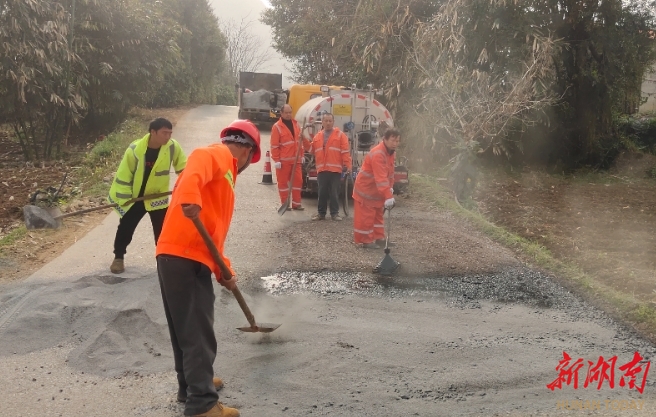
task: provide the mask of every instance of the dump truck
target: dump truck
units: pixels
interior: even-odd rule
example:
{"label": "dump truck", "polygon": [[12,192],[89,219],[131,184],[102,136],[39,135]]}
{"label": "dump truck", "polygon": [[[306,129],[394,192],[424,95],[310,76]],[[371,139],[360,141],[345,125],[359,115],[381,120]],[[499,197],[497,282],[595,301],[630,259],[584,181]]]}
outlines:
{"label": "dump truck", "polygon": [[282,88],[282,74],[247,72],[240,72],[237,86],[237,94],[239,111],[237,116],[241,119],[246,119],[260,125],[265,125],[275,123],[280,116],[280,109],[287,101],[287,94]]}
{"label": "dump truck", "polygon": [[[299,95],[310,98],[295,111],[294,118],[301,125],[305,126],[304,133],[305,137],[310,140],[322,129],[321,118],[324,113],[333,113],[335,121],[334,126],[343,131],[348,137],[353,164],[352,177],[347,179],[344,173],[342,177],[342,195],[344,195],[344,187],[352,187],[367,153],[381,141],[386,130],[394,126],[393,120],[387,108],[374,97],[380,92],[373,90],[370,85],[367,89],[358,89],[354,86],[350,87],[312,86],[292,86],[289,90],[289,102],[299,103]],[[313,156],[306,153],[303,168],[303,187],[302,191],[305,195],[316,194],[318,189],[317,180],[317,173]],[[397,157],[394,188],[396,195],[405,192],[409,184],[409,173],[405,163],[406,159]]]}

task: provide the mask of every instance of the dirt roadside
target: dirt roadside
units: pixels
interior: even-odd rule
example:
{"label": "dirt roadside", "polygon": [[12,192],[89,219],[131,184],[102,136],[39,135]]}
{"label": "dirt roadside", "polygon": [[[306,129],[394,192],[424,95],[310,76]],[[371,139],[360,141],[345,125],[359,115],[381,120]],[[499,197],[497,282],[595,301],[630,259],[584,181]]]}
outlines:
{"label": "dirt roadside", "polygon": [[[23,224],[22,207],[29,203],[29,195],[38,189],[50,187],[59,188],[65,173],[71,171],[70,163],[75,162],[58,161],[40,165],[26,164],[17,145],[9,141],[6,135],[0,135],[0,192],[0,240]],[[0,248],[0,284],[16,281],[26,277],[60,255],[65,250],[100,223],[111,210],[105,210],[76,217],[66,219],[61,228],[56,230],[34,230],[20,235],[9,244]],[[166,117],[174,124],[190,109],[190,107],[164,109],[135,109],[130,115],[143,122],[145,132],[149,121],[157,117]],[[99,204],[105,196],[91,196],[70,202],[71,209]]]}
{"label": "dirt roadside", "polygon": [[[609,172],[556,176],[534,171],[511,175],[497,172],[485,175],[475,194],[475,200],[482,215],[515,234],[543,246],[557,259],[578,267],[596,282],[614,291],[626,300],[646,303],[652,307],[633,312],[631,319],[637,328],[654,340],[652,320],[656,303],[656,207],[655,181],[647,174],[656,164],[656,156],[625,153],[618,158],[615,165]],[[588,294],[592,301],[604,302],[597,296],[593,283]]]}

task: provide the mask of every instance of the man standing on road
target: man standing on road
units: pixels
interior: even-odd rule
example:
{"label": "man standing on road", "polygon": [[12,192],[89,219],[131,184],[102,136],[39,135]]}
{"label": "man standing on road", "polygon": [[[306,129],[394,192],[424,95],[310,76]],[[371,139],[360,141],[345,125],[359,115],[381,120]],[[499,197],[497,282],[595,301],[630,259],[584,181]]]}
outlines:
{"label": "man standing on road", "polygon": [[229,290],[235,289],[236,276],[229,280],[222,276],[221,271],[191,219],[199,218],[211,236],[227,266],[232,270],[229,260],[223,256],[223,249],[234,209],[235,194],[234,189],[237,176],[252,162],[260,160],[260,133],[253,123],[246,120],[235,120],[220,133],[222,143],[196,149],[190,154],[187,166],[174,187],[171,205],[166,217],[156,251],[160,286],[173,349],[175,365],[179,385],[178,401],[185,402],[185,415],[201,417],[238,417],[239,412],[218,402],[217,388],[222,385],[221,381],[213,376],[213,364],[218,350],[214,329],[214,294],[211,276],[213,271],[218,282]]}
{"label": "man standing on road", "polygon": [[318,194],[318,213],[312,217],[312,220],[325,220],[328,203],[332,220],[339,221],[343,220],[339,215],[339,193],[341,181],[341,174],[345,171],[348,176],[352,169],[352,164],[348,139],[344,133],[334,126],[334,115],[325,112],[322,117],[322,130],[313,138],[312,142],[306,145],[306,150],[314,154],[317,172]]}
{"label": "man standing on road", "polygon": [[354,242],[362,247],[376,249],[385,244],[384,219],[383,220],[384,209],[391,209],[395,203],[393,193],[395,158],[395,152],[400,142],[400,132],[395,129],[389,129],[385,133],[381,142],[377,145],[365,156],[362,167],[357,176],[352,194],[354,201]]}
{"label": "man standing on road", "polygon": [[169,191],[171,166],[179,174],[185,167],[187,158],[178,142],[171,138],[173,124],[165,118],[157,118],[150,123],[149,133],[142,138],[135,141],[128,147],[119,166],[110,190],[108,199],[110,203],[119,203],[115,209],[120,216],[120,220],[114,242],[114,252],[115,258],[110,267],[110,271],[117,274],[124,272],[124,257],[137,226],[146,213],[149,214],[154,234],[156,245],[159,237],[169,201],[168,196],[164,196],[149,200],[128,204],[128,200],[146,195],[159,194]]}
{"label": "man standing on road", "polygon": [[[304,210],[301,204],[301,190],[303,181],[302,176],[302,161],[303,155],[299,148],[301,140],[308,141],[300,136],[301,129],[297,121],[292,118],[292,108],[289,104],[285,104],[281,110],[281,117],[273,126],[271,130],[271,158],[273,159],[278,183],[278,188],[281,204],[284,204],[288,198],[289,192],[292,192],[292,203],[291,208],[294,210]],[[293,175],[292,190],[289,189],[289,183]],[[296,171],[292,172],[296,160]]]}

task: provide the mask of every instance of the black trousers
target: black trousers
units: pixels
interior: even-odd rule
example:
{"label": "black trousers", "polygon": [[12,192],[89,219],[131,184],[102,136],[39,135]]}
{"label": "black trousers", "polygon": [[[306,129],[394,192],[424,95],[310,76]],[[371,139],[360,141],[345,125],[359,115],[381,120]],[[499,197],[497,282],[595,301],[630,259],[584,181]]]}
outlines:
{"label": "black trousers", "polygon": [[174,361],[180,390],[186,390],[187,396],[184,415],[204,414],[217,403],[219,396],[213,384],[213,365],[217,350],[217,345],[214,329],[214,304],[215,298],[210,268],[203,264],[189,259],[167,255],[159,255],[157,261],[160,287],[174,355]]}
{"label": "black trousers", "polygon": [[114,253],[116,258],[123,259],[127,251],[127,247],[131,242],[135,231],[139,223],[147,212],[149,214],[154,234],[156,245],[160,234],[167,210],[166,208],[152,211],[146,211],[143,200],[133,204],[130,208],[120,220],[117,231],[114,244]]}
{"label": "black trousers", "polygon": [[318,192],[318,214],[324,217],[327,213],[328,200],[329,201],[330,215],[334,216],[339,214],[339,193],[341,182],[341,173],[322,171],[317,174]]}

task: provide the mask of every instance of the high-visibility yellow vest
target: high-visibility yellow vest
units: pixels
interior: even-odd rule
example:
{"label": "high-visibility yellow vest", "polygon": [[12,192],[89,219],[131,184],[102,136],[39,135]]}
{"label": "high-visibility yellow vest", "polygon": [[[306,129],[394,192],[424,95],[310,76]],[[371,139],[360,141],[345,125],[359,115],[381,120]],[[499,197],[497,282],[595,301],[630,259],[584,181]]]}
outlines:
{"label": "high-visibility yellow vest", "polygon": [[[115,210],[122,218],[132,205],[124,205],[127,201],[138,196],[144,180],[145,162],[145,156],[148,144],[150,133],[141,138],[132,142],[125,152],[117,171],[110,189],[108,198],[109,202],[120,204]],[[146,183],[144,195],[161,193],[169,191],[171,166],[178,175],[185,168],[187,159],[177,140],[172,139],[161,147],[156,161]],[[166,208],[169,204],[169,198],[167,196],[143,202],[147,211],[151,211]]]}

